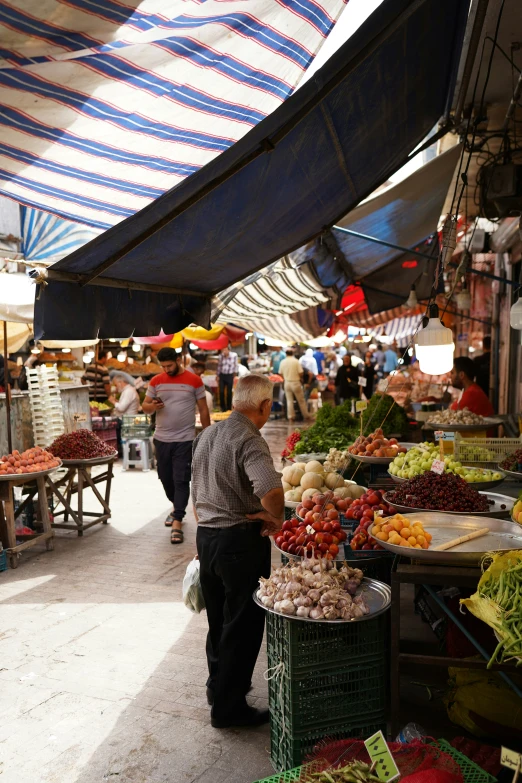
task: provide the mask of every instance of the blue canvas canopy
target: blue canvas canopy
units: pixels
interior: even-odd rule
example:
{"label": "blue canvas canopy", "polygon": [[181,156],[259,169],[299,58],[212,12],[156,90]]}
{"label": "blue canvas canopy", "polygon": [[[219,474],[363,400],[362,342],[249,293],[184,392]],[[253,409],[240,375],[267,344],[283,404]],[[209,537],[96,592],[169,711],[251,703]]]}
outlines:
{"label": "blue canvas canopy", "polygon": [[469,4],[466,0],[386,0],[311,80],[231,148],[133,216],[121,222],[50,268],[50,284],[41,290],[34,309],[37,335],[52,338],[142,334],[173,333],[191,322],[208,325],[211,296],[296,249],[331,226],[395,172],[446,111],[452,94]]}

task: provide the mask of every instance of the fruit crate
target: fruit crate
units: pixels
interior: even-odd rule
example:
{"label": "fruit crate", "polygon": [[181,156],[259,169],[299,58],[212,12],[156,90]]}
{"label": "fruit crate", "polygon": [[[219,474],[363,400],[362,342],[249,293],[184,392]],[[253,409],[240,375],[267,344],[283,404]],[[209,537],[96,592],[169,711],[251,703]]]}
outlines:
{"label": "fruit crate", "polygon": [[439,739],[435,744],[444,752],[451,756],[459,766],[465,783],[496,783],[496,778],[491,775],[459,751],[454,748],[450,743],[443,739]]}
{"label": "fruit crate", "polygon": [[146,414],[138,414],[136,415],[123,415],[122,420],[122,437],[130,438],[137,437],[149,437],[153,434],[153,429],[150,416]]}
{"label": "fruit crate", "polygon": [[315,730],[324,730],[328,736],[332,724],[349,722],[353,715],[363,706],[363,713],[385,714],[387,699],[387,661],[382,653],[372,661],[356,664],[347,661],[345,665],[329,672],[321,670],[311,671],[308,676],[288,677],[285,672],[277,674],[269,680],[269,703],[271,719],[285,724],[286,729],[294,736],[304,731]]}
{"label": "fruit crate", "polygon": [[500,462],[504,460],[508,455],[522,448],[522,437],[518,438],[493,438],[483,437],[465,438],[456,433],[454,444],[454,459],[466,465],[475,466],[496,468]]}
{"label": "fruit crate", "polygon": [[333,669],[337,672],[343,671],[348,665],[352,666],[357,663],[373,662],[386,655],[387,643],[387,613],[359,622],[351,622],[331,624],[318,622],[297,621],[268,611],[266,620],[268,664],[270,668],[282,663],[287,678],[293,679],[310,676],[313,669],[324,673]]}
{"label": "fruit crate", "polygon": [[[311,754],[317,744],[326,738],[333,740],[348,738],[356,738],[365,739],[381,729],[386,734],[386,723],[384,712],[366,714],[358,702],[355,711],[352,706],[353,719],[335,723],[333,721],[326,727],[314,728],[299,732],[293,733],[287,727],[271,717],[270,728],[270,749],[271,761],[274,769],[282,771],[290,769],[302,763],[305,758]],[[275,776],[275,780],[279,781],[280,777]]]}
{"label": "fruit crate", "polygon": [[7,556],[5,550],[0,550],[0,572],[7,570],[8,566],[7,561]]}

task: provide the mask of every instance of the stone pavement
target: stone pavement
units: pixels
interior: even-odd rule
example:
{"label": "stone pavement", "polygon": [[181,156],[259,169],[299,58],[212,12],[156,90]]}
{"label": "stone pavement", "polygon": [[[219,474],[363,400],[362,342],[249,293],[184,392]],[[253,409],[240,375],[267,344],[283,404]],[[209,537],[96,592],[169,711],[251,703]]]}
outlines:
{"label": "stone pavement", "polygon": [[[185,544],[172,546],[163,522],[169,507],[155,472],[123,471],[117,465],[111,502],[113,517],[110,525],[93,527],[80,538],[70,531],[57,531],[53,553],[36,547],[23,554],[18,569],[0,573],[0,783],[96,783],[104,781],[127,783],[250,783],[273,773],[269,757],[269,727],[252,730],[216,730],[211,727],[205,693],[206,665],[205,654],[206,614],[192,615],[182,604],[182,581],[186,566],[195,553],[195,522],[190,512],[185,529]],[[264,650],[256,668],[250,702],[255,706],[267,706]],[[268,424],[269,441],[278,452],[287,432],[287,424]]]}

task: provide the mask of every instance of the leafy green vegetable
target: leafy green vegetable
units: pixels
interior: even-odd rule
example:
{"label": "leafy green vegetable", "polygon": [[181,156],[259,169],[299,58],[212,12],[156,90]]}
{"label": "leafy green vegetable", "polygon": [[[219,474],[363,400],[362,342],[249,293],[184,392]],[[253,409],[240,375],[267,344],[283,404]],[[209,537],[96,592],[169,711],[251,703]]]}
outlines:
{"label": "leafy green vegetable", "polygon": [[[319,409],[316,421],[311,427],[301,432],[301,440],[295,445],[294,454],[317,453],[328,452],[330,448],[345,449],[352,444],[360,432],[360,424],[359,415],[354,416],[351,412],[351,400],[347,400],[342,405],[335,407],[325,405]],[[381,425],[385,435],[407,433],[408,429],[407,417],[403,408],[395,403],[391,395],[374,394],[363,414],[363,429],[367,434]]]}

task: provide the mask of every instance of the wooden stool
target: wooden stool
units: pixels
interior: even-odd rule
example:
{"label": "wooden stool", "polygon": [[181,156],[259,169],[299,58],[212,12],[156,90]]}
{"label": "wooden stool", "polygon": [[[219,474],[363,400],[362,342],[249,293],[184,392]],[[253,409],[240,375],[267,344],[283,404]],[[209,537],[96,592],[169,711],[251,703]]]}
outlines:
{"label": "wooden stool", "polygon": [[[0,536],[12,568],[16,568],[18,564],[18,553],[35,545],[40,542],[45,542],[46,550],[52,550],[54,546],[53,538],[55,532],[51,529],[46,488],[46,477],[52,470],[37,475],[33,474],[20,475],[15,478],[0,479]],[[16,534],[16,520],[32,501],[35,495],[38,495],[39,522],[43,528],[43,532],[31,534]],[[30,489],[28,495],[15,512],[14,497],[14,487],[25,485],[31,482],[36,482],[35,487]],[[24,539],[22,543],[17,544],[17,539]]]}

